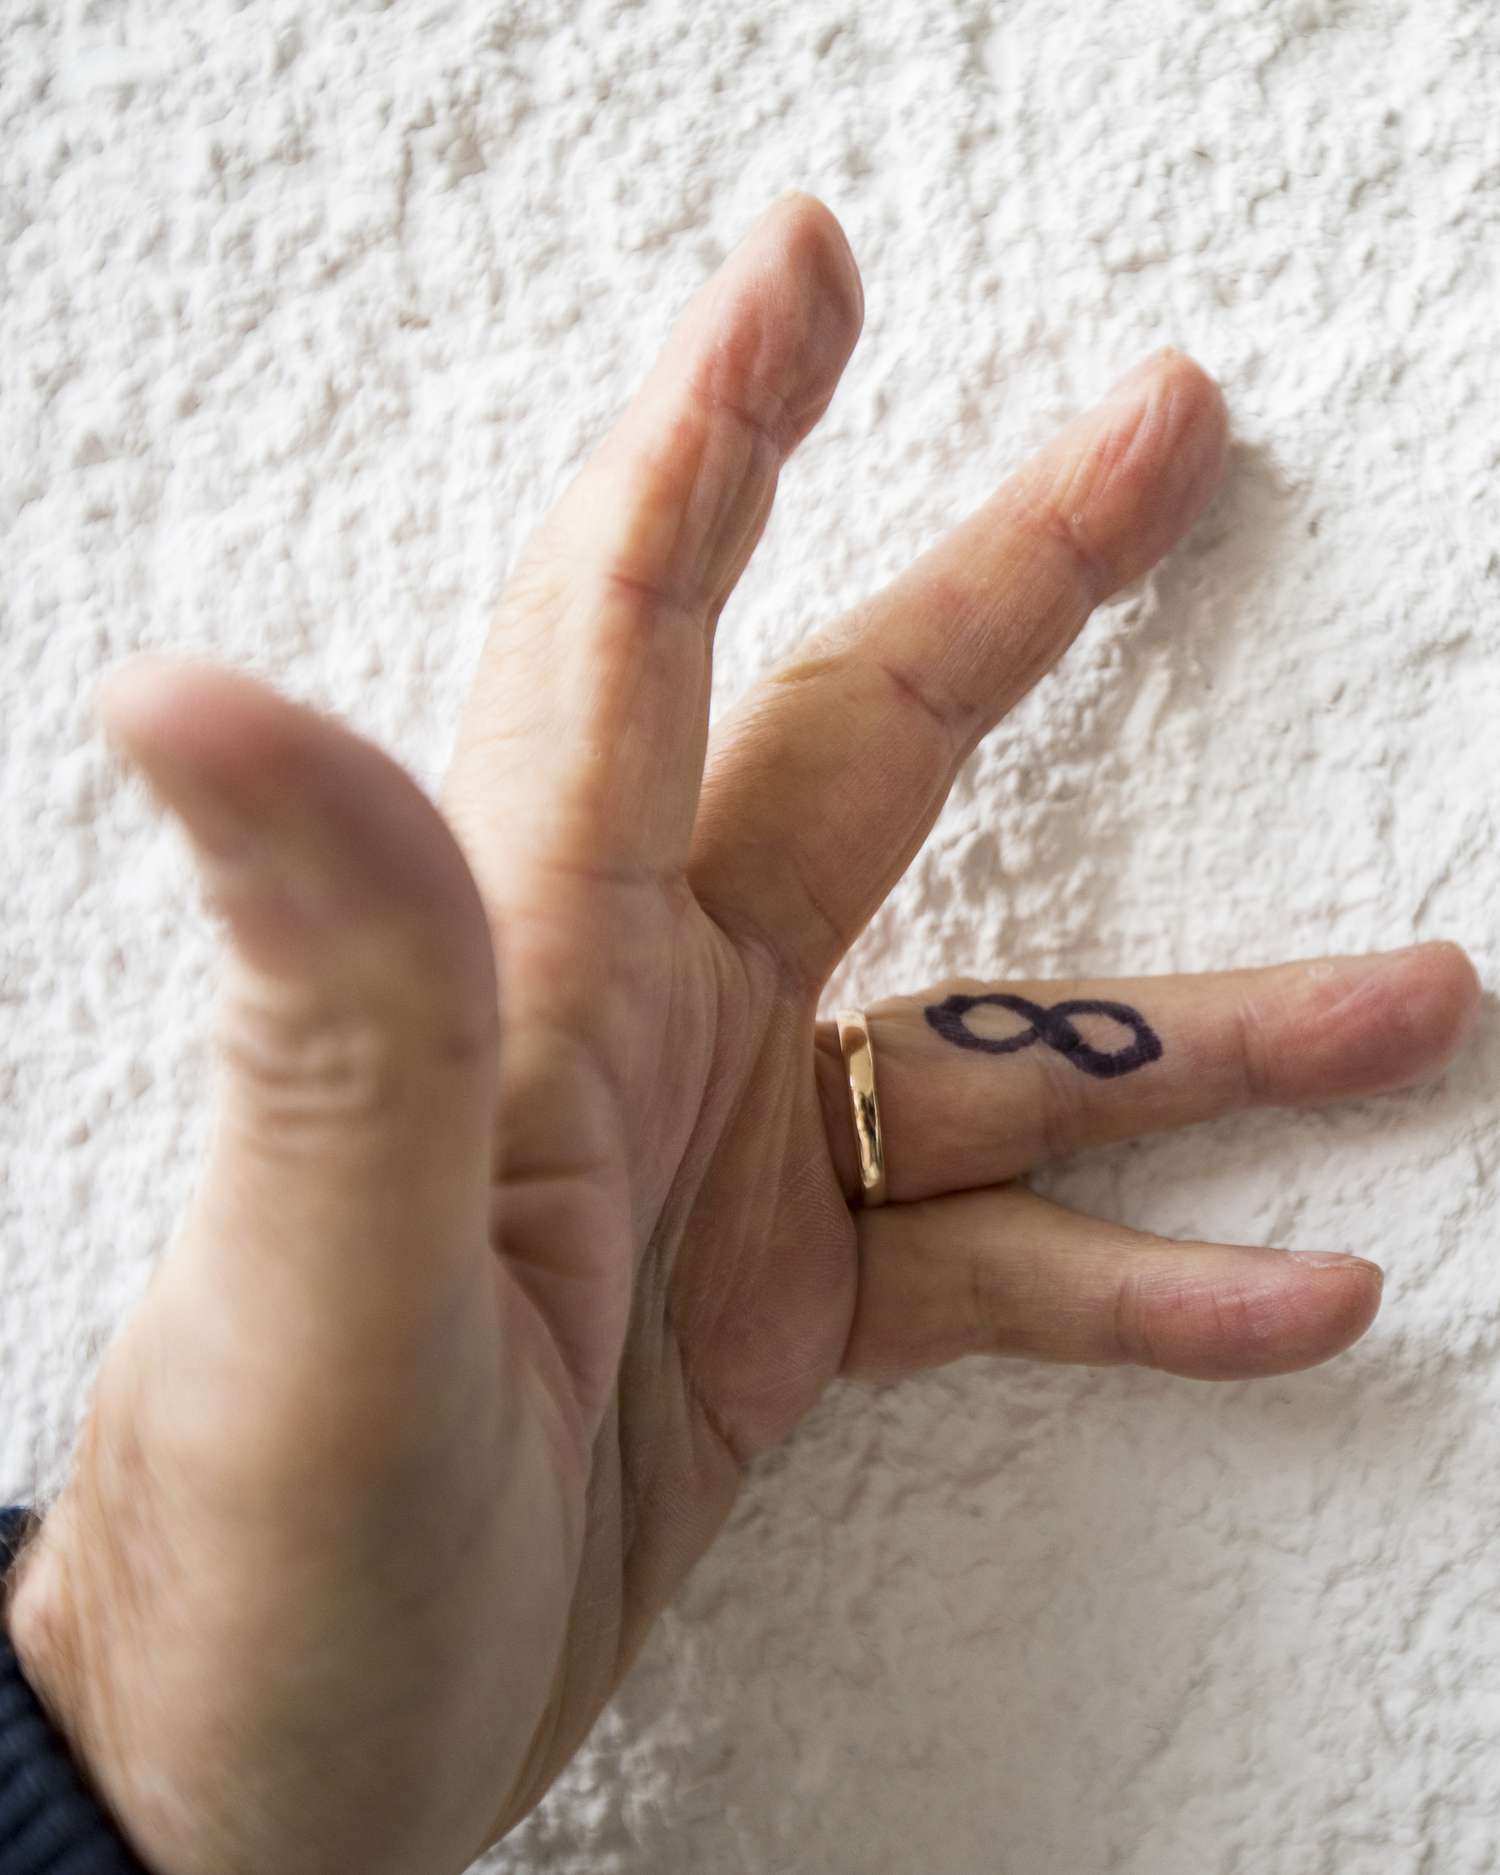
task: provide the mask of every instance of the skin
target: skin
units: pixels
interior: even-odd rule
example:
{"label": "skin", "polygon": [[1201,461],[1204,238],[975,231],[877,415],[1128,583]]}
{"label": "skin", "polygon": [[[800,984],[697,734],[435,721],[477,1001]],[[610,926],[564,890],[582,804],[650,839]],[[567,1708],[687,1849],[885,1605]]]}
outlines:
{"label": "skin", "polygon": [[[534,1805],[587,1732],[665,1602],[721,1526],[753,1456],[788,1434],[836,1375],[901,1375],[978,1350],[1058,1361],[1138,1361],[1199,1379],[1280,1373],[1331,1357],[1365,1331],[1379,1305],[1380,1271],[1352,1256],[1169,1242],[1067,1212],[1014,1181],[1045,1158],[1266,1102],[1307,1103],[1411,1085],[1442,1067],[1474,1017],[1478,984],[1453,945],[1190,978],[1047,984],[962,978],[870,1006],[891,1186],[886,1207],[860,1210],[847,1091],[832,1024],[816,1018],[825,979],[917,851],[967,753],[1063,652],[1099,599],[1146,571],[1202,511],[1224,463],[1226,413],[1212,381],[1178,353],[1153,356],[885,591],[811,638],[708,738],[713,626],[764,525],[782,460],[822,414],[861,325],[861,286],[841,231],[818,203],[796,196],[775,205],[687,310],[643,389],[527,548],[485,648],[439,807],[370,743],[240,675],[197,663],[140,661],[109,678],[99,700],[107,731],[189,835],[226,940],[216,1129],[201,1182],[139,1310],[106,1354],[69,1481],[14,1572],[8,1619],[24,1666],[146,1864],[166,1875],[458,1872]],[[1094,1079],[1042,1044],[999,1057],[944,1041],[923,1012],[950,994],[1005,990],[1041,1004],[1097,997],[1138,1008],[1163,1042],[1161,1058],[1115,1080]]]}

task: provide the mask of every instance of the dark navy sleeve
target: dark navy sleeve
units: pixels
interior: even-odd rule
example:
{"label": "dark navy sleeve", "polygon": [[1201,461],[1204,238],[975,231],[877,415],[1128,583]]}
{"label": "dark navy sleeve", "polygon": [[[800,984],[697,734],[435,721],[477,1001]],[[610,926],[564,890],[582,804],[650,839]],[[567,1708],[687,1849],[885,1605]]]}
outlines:
{"label": "dark navy sleeve", "polygon": [[[88,1788],[64,1741],[25,1678],[4,1629],[0,1624],[0,1875],[148,1875]],[[0,1578],[9,1567],[20,1545],[29,1514],[23,1507],[0,1510]]]}

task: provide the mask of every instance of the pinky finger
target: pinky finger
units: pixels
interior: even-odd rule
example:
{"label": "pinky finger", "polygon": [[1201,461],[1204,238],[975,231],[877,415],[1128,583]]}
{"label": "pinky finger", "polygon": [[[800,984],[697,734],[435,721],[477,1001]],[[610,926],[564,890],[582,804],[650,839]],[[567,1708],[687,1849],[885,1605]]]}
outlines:
{"label": "pinky finger", "polygon": [[894,1378],[978,1352],[1076,1364],[1137,1364],[1193,1379],[1237,1379],[1285,1373],[1314,1365],[1346,1349],[1366,1331],[1378,1310],[1383,1278],[1377,1265],[1349,1255],[1172,1241],[1076,1214],[1016,1184],[858,1213],[860,1286],[842,1371],[853,1377]]}

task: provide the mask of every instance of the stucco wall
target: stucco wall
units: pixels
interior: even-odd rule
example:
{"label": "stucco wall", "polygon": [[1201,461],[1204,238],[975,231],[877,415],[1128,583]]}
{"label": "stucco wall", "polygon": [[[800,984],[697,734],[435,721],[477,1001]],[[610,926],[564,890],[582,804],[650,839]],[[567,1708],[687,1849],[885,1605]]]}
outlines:
{"label": "stucco wall", "polygon": [[[585,4],[419,0],[9,0],[0,12],[0,697],[3,842],[0,1492],[56,1477],[93,1362],[173,1226],[205,1137],[206,1025],[216,959],[178,841],[109,763],[86,704],[94,673],[138,645],[203,648],[345,713],[434,782],[488,613],[517,542],[638,374],[683,297],[779,189],[809,187],[842,216],[866,276],[867,331],[828,421],[790,467],[767,539],[720,632],[719,698],[963,514],[1017,455],[1153,344],[1180,344],[1223,378],[1238,437],[1224,494],[1183,551],[1095,622],[1061,667],[974,759],[937,833],[835,988],[877,994],[947,975],[1200,968],[1449,935],[1499,970],[1500,22],[1488,0],[914,0]],[[1327,1113],[1263,1114],[1077,1160],[1044,1184],[1107,1215],[1166,1232],[1367,1252],[1389,1269],[1382,1319],[1357,1351],[1307,1376],[1246,1386],[971,1362],[897,1389],[843,1388],[767,1463],[571,1775],[495,1863],[504,1871],[873,1875],[1466,1875],[1500,1866],[1500,1391],[1494,1227],[1500,1028],[1488,1004],[1475,1040],[1435,1088]]]}

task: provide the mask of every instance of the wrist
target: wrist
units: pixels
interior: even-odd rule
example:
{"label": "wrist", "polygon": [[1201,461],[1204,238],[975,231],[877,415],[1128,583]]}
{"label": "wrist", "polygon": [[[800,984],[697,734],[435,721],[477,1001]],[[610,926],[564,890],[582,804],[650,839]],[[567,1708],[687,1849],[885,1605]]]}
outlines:
{"label": "wrist", "polygon": [[145,1875],[142,1866],[93,1782],[57,1666],[61,1652],[50,1637],[58,1632],[49,1618],[50,1597],[44,1552],[36,1547],[38,1528],[35,1517],[23,1509],[0,1510],[0,1867],[9,1875],[43,1875],[61,1866],[89,1871],[89,1875]]}
{"label": "wrist", "polygon": [[66,1742],[82,1774],[89,1774],[85,1720],[71,1691],[80,1676],[67,1668],[77,1649],[73,1625],[66,1615],[67,1600],[62,1568],[46,1527],[35,1521],[26,1533],[7,1580],[3,1612],[8,1641],[26,1680],[55,1729]]}

